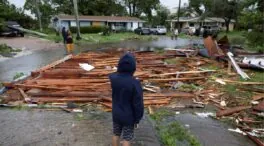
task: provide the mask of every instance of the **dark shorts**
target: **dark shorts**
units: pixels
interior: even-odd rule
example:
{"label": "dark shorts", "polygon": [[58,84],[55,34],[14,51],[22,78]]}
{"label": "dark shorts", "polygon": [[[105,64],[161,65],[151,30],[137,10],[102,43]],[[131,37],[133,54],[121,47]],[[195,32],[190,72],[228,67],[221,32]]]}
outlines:
{"label": "dark shorts", "polygon": [[119,124],[115,123],[113,123],[113,134],[116,136],[121,136],[122,133],[122,139],[126,140],[127,141],[131,141],[134,137],[134,126],[123,126]]}

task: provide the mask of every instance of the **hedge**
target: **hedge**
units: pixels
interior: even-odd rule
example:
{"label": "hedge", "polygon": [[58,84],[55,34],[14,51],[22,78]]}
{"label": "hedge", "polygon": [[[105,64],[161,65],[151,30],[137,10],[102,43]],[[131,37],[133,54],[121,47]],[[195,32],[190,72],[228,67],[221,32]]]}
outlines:
{"label": "hedge", "polygon": [[263,43],[264,38],[264,34],[263,32],[259,32],[254,31],[250,32],[249,32],[247,36],[247,38],[249,42],[249,44],[255,47],[258,46],[262,46],[262,47],[264,46]]}
{"label": "hedge", "polygon": [[[86,27],[80,27],[80,32],[83,33],[97,33],[105,31],[107,28],[106,27],[98,26],[88,26]],[[70,29],[72,33],[76,33],[77,29],[76,27],[70,27]]]}

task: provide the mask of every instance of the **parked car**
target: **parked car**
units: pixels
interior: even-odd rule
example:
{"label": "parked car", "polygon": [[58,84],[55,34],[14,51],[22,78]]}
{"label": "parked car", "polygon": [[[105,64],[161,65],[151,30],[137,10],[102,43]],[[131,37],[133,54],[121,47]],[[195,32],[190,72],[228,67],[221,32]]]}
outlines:
{"label": "parked car", "polygon": [[201,34],[203,34],[206,30],[207,32],[207,34],[214,35],[212,34],[216,34],[220,31],[220,27],[216,25],[206,25],[202,26],[200,33]]}
{"label": "parked car", "polygon": [[148,28],[144,28],[140,27],[136,29],[133,31],[137,34],[142,35],[150,35],[151,33],[150,29]]}
{"label": "parked car", "polygon": [[195,27],[186,27],[181,29],[181,33],[189,35],[193,35],[195,33],[196,29]]}
{"label": "parked car", "polygon": [[150,29],[152,34],[156,34],[157,35],[161,34],[165,35],[167,32],[167,30],[165,26],[157,26],[155,27],[154,27]]}
{"label": "parked car", "polygon": [[24,32],[23,32],[18,29],[22,27],[15,21],[7,21],[6,24],[6,26],[1,30],[0,35],[3,36],[11,36],[9,37],[19,36],[24,37]]}

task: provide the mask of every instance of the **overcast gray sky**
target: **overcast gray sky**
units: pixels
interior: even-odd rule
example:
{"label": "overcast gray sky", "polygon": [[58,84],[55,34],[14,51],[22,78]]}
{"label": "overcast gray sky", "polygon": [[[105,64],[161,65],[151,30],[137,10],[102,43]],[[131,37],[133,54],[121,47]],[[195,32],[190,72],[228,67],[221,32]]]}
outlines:
{"label": "overcast gray sky", "polygon": [[[162,4],[166,6],[171,10],[172,10],[177,7],[178,7],[179,0],[160,0],[161,4]],[[9,0],[9,2],[14,4],[18,7],[23,7],[23,6],[25,2],[25,0]],[[188,2],[188,0],[182,0],[181,5],[183,5],[183,4]]]}

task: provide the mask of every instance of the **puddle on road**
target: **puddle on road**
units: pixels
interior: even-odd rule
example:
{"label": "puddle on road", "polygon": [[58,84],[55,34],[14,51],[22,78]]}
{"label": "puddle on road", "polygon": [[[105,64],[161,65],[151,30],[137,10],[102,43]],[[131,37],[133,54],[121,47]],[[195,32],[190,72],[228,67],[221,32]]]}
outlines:
{"label": "puddle on road", "polygon": [[[15,74],[19,72],[22,72],[26,74],[30,74],[30,72],[45,65],[57,60],[63,57],[66,53],[64,48],[57,48],[59,49],[44,51],[37,51],[32,54],[25,56],[23,56],[0,62],[0,82],[8,81],[12,81]],[[151,50],[167,48],[175,48],[180,46],[184,46],[195,43],[202,43],[202,40],[179,39],[175,40],[171,40],[170,37],[162,36],[157,40],[153,41],[144,41],[132,40],[116,43],[110,43],[98,44],[86,45],[76,46],[75,52],[77,53],[84,52],[92,50],[104,50],[112,48],[116,49],[121,48],[126,48],[140,50]]]}

